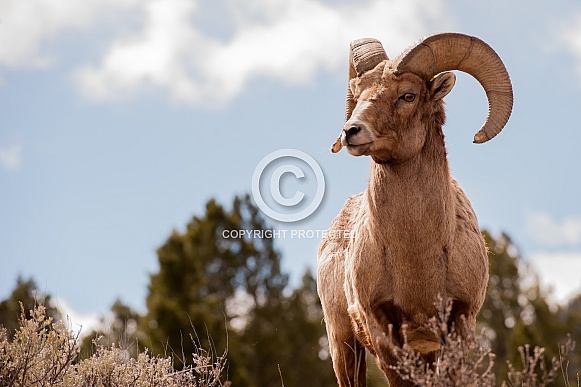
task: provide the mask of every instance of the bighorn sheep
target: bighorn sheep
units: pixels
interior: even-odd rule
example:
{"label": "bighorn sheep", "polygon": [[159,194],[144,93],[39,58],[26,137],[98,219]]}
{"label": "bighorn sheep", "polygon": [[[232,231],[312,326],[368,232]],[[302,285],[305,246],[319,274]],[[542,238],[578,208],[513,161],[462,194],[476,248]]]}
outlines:
{"label": "bighorn sheep", "polygon": [[[483,86],[489,102],[489,113],[485,124],[474,136],[474,143],[483,143],[498,135],[510,117],[513,99],[511,82],[504,65],[492,48],[478,38],[456,33],[443,33],[430,36],[414,44],[395,60],[389,60],[380,42],[374,39],[362,39],[351,42],[349,77],[344,128],[331,151],[337,152],[344,146],[351,155],[372,157],[369,185],[365,191],[349,198],[320,245],[318,259],[318,290],[323,308],[333,365],[340,386],[366,386],[365,347],[373,354],[392,386],[407,386],[388,365],[394,364],[393,345],[402,345],[404,331],[410,346],[428,360],[437,358],[438,341],[424,326],[436,313],[435,302],[438,296],[453,300],[452,320],[461,333],[473,332],[477,314],[483,303],[488,277],[487,251],[473,210],[461,187],[450,175],[442,129],[445,118],[443,99],[455,84],[455,74],[446,71],[459,70],[474,76]],[[344,238],[343,230],[351,231],[350,238]]]}

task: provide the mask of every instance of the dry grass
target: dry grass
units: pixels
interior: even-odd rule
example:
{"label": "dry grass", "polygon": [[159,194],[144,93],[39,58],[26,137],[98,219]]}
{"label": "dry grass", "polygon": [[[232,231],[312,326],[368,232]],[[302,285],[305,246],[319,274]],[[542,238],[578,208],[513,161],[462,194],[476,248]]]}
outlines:
{"label": "dry grass", "polygon": [[20,327],[10,341],[5,330],[0,330],[0,386],[24,386],[28,387],[55,386],[75,387],[82,386],[106,387],[111,386],[126,386],[143,387],[150,386],[173,387],[181,386],[204,387],[225,386],[220,379],[226,365],[226,354],[217,357],[214,352],[198,348],[194,356],[195,365],[175,372],[171,359],[149,355],[147,350],[138,354],[137,358],[131,358],[127,351],[115,346],[108,348],[97,345],[93,356],[75,364],[79,351],[78,334],[69,329],[63,321],[53,322],[52,318],[47,317],[45,308],[41,305],[31,311],[31,319],[26,319],[23,310],[20,321]]}

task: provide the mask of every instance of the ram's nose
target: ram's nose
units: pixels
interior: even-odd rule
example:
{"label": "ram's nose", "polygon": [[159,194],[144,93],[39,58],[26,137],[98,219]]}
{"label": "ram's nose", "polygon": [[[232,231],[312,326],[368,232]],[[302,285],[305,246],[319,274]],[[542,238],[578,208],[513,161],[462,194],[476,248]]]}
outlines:
{"label": "ram's nose", "polygon": [[[362,132],[367,132],[367,128],[365,123],[361,120],[357,118],[352,118],[346,122],[343,128],[342,135],[343,145],[346,146],[351,144],[354,142],[358,143],[360,139],[359,138],[362,134]],[[356,136],[359,139],[355,140]]]}
{"label": "ram's nose", "polygon": [[344,146],[350,145],[349,139],[353,137],[363,130],[365,126],[361,121],[353,119],[346,122],[341,133],[332,147],[332,152],[337,153]]}
{"label": "ram's nose", "polygon": [[362,128],[361,127],[360,125],[352,125],[344,129],[345,136],[347,141],[349,140],[349,138],[360,132]]}

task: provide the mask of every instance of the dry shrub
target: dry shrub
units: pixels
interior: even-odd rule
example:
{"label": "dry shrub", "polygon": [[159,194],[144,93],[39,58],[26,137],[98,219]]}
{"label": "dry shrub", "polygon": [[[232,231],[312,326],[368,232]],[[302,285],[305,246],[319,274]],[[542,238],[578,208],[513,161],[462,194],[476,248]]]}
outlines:
{"label": "dry shrub", "polygon": [[[496,386],[496,379],[493,369],[495,355],[478,338],[471,335],[466,338],[462,338],[453,325],[449,326],[452,305],[451,301],[445,302],[440,298],[436,303],[439,313],[429,321],[428,327],[440,341],[440,350],[438,354],[438,359],[435,363],[429,364],[405,342],[402,348],[394,346],[393,350],[398,362],[392,367],[402,379],[409,381],[418,386],[432,386],[437,387],[460,386],[485,387]],[[574,348],[574,343],[569,336],[567,342],[560,346],[560,357],[552,359],[548,368],[543,355],[544,348],[536,347],[530,353],[530,346],[519,347],[522,363],[522,370],[517,370],[510,362],[507,381],[503,381],[502,387],[516,386],[525,387],[545,386],[555,381],[561,369],[565,379],[567,374],[563,370],[568,355]],[[570,385],[566,379],[566,386]]]}
{"label": "dry shrub", "polygon": [[394,347],[394,351],[398,360],[396,365],[392,367],[402,379],[410,381],[419,386],[494,386],[495,378],[492,368],[494,361],[494,354],[489,350],[478,344],[474,337],[462,338],[453,326],[449,327],[448,322],[450,318],[452,307],[452,302],[445,303],[440,297],[436,304],[439,313],[429,321],[428,327],[440,341],[440,350],[438,356],[438,361],[434,364],[429,364],[405,342],[402,348]]}
{"label": "dry shrub", "polygon": [[560,373],[564,376],[566,386],[570,385],[566,371],[567,359],[570,352],[574,350],[575,342],[568,336],[567,341],[559,347],[559,358],[555,357],[551,359],[550,367],[547,367],[544,356],[545,349],[537,346],[531,351],[530,345],[519,346],[518,350],[521,357],[522,366],[522,370],[516,370],[512,364],[508,361],[508,381],[503,382],[502,387],[517,386],[527,387],[546,386],[554,382]]}
{"label": "dry shrub", "polygon": [[[55,322],[47,316],[45,306],[39,305],[32,310],[30,320],[26,318],[23,310],[20,319],[20,327],[9,341],[5,329],[0,329],[0,386],[62,386],[66,387],[89,386],[101,387],[126,386],[143,387],[150,386],[173,387],[183,386],[202,387],[230,386],[229,382],[222,383],[221,378],[226,366],[226,353],[218,357],[213,349],[205,350],[199,347],[193,355],[195,364],[180,371],[175,370],[170,357],[151,356],[147,350],[139,353],[136,358],[130,358],[128,351],[114,345],[108,348],[98,345],[95,339],[96,350],[92,357],[74,364],[79,352],[79,333],[75,333],[62,321]],[[402,348],[394,347],[394,352],[398,360],[392,368],[405,380],[419,386],[435,387],[456,386],[495,386],[495,376],[492,370],[495,355],[474,337],[463,339],[453,327],[448,326],[452,304],[438,300],[438,316],[430,320],[428,327],[440,340],[441,347],[436,364],[428,364],[405,343]],[[559,358],[553,357],[548,367],[544,358],[544,348],[526,346],[517,348],[521,354],[522,370],[517,370],[510,362],[507,380],[502,383],[503,387],[527,387],[546,386],[555,381],[561,369],[566,385],[570,385],[565,371],[567,355],[575,348],[570,336],[565,344],[561,345]]]}
{"label": "dry shrub", "polygon": [[58,385],[65,377],[78,353],[78,334],[74,335],[66,326],[63,321],[53,322],[52,317],[47,317],[45,307],[40,305],[31,311],[31,318],[27,320],[21,303],[22,312],[19,322],[20,327],[10,342],[5,329],[0,330],[0,386],[47,386]]}
{"label": "dry shrub", "polygon": [[82,361],[73,367],[73,372],[68,373],[64,381],[64,386],[95,386],[99,387],[116,386],[127,386],[144,387],[149,386],[172,387],[184,386],[209,387],[221,385],[219,378],[225,364],[225,358],[221,357],[214,359],[204,356],[195,357],[196,366],[187,368],[179,372],[174,370],[172,362],[170,358],[150,356],[146,350],[138,354],[137,358],[130,358],[127,351],[113,345],[111,348],[97,347],[97,351],[92,357]]}
{"label": "dry shrub", "polygon": [[28,387],[57,386],[72,387],[83,386],[100,387],[125,386],[144,387],[148,386],[175,387],[181,386],[204,387],[224,386],[220,378],[226,366],[226,354],[217,357],[215,352],[198,348],[194,354],[194,365],[187,367],[180,371],[175,370],[170,358],[149,355],[147,350],[138,354],[136,358],[131,358],[127,351],[114,345],[108,349],[95,343],[96,351],[92,357],[81,361],[77,364],[73,364],[79,352],[79,337],[61,321],[54,323],[51,317],[47,318],[45,306],[39,305],[31,313],[31,318],[27,320],[23,312],[20,319],[20,327],[16,332],[13,339],[8,341],[6,329],[0,329],[0,386],[24,386]]}

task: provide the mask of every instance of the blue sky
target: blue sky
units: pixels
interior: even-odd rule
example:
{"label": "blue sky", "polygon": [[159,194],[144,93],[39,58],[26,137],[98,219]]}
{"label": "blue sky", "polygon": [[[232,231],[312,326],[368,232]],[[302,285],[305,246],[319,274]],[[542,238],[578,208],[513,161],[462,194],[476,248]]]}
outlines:
{"label": "blue sky", "polygon": [[[174,229],[181,230],[211,196],[228,205],[236,194],[251,193],[252,173],[265,155],[280,149],[298,149],[314,157],[325,173],[326,189],[322,204],[312,216],[295,224],[269,222],[276,229],[325,230],[348,197],[366,187],[370,160],[328,152],[343,124],[348,41],[365,36],[380,38],[391,58],[427,33],[454,31],[475,35],[489,43],[504,60],[513,82],[515,98],[514,113],[503,133],[485,145],[473,145],[470,139],[486,118],[487,106],[483,90],[472,77],[459,73],[455,88],[446,98],[448,119],[445,130],[452,173],[462,185],[473,204],[483,228],[508,232],[546,286],[553,285],[553,297],[560,301],[581,288],[581,205],[579,109],[581,105],[581,5],[575,1],[513,1],[464,2],[457,0],[404,1],[394,0],[221,0],[215,1],[175,0],[0,0],[0,298],[7,297],[19,274],[32,277],[78,320],[105,313],[117,297],[144,312],[149,274],[157,270],[156,250]],[[307,267],[315,267],[318,238],[285,238],[276,241],[287,269],[296,281]],[[313,178],[303,182],[287,179],[287,191],[314,191]]]}

